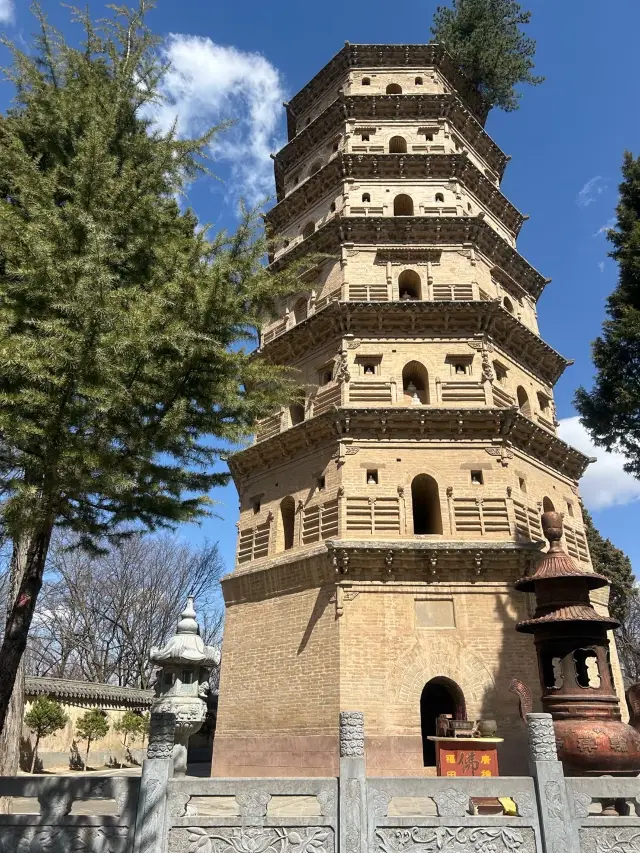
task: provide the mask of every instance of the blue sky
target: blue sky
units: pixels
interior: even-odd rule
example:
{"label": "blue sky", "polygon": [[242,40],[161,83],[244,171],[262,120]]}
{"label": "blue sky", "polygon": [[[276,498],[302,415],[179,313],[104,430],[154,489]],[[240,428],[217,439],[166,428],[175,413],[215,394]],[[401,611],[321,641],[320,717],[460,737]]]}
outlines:
{"label": "blue sky", "polygon": [[[616,266],[607,258],[608,244],[602,232],[614,215],[623,149],[640,153],[640,112],[637,66],[637,34],[640,29],[640,4],[635,0],[612,0],[604,6],[595,0],[529,0],[533,18],[528,33],[538,40],[537,72],[547,77],[542,86],[524,89],[521,109],[511,114],[493,111],[486,128],[503,150],[512,156],[501,188],[529,220],[524,226],[517,247],[532,264],[552,280],[539,304],[542,337],[574,362],[555,388],[562,437],[599,459],[582,482],[583,495],[601,532],[630,555],[637,570],[640,566],[640,542],[635,526],[639,517],[640,483],[623,474],[621,460],[589,447],[571,404],[576,386],[591,383],[590,341],[598,334],[604,314],[604,300],[616,282]],[[306,83],[345,42],[428,42],[430,22],[436,3],[408,0],[399,7],[377,0],[320,7],[287,0],[217,4],[200,0],[161,0],[149,19],[174,67],[164,87],[170,100],[159,117],[165,122],[178,115],[180,129],[189,134],[232,117],[237,126],[220,137],[214,151],[219,179],[194,187],[189,198],[202,220],[232,229],[240,195],[256,201],[273,192],[270,154],[284,142],[284,112],[280,104]],[[183,532],[191,539],[218,539],[229,570],[233,564],[237,500],[233,486],[215,492],[221,518]],[[27,43],[34,28],[26,0],[0,0],[0,27],[10,38]],[[55,0],[41,0],[52,21],[72,37],[67,10]],[[0,109],[7,107],[11,89],[0,84]],[[93,15],[103,14],[104,3],[88,3]]]}

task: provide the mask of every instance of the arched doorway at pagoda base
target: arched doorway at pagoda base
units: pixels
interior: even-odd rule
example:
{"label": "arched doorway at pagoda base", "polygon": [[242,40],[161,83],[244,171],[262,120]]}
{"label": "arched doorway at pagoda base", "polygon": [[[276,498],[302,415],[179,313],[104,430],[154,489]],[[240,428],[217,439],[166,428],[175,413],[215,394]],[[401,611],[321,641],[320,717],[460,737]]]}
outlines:
{"label": "arched doorway at pagoda base", "polygon": [[420,700],[420,711],[424,766],[435,766],[436,762],[435,743],[427,738],[436,734],[436,719],[442,714],[450,714],[453,719],[460,720],[466,720],[466,706],[463,692],[456,682],[443,676],[439,676],[430,680],[423,689]]}

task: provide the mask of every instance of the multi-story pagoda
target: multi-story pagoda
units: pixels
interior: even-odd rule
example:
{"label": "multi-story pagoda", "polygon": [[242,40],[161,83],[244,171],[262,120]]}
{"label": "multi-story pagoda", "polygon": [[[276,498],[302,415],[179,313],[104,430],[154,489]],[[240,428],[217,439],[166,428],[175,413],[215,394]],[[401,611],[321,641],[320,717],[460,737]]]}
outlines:
{"label": "multi-story pagoda", "polygon": [[516,251],[516,240],[524,218],[499,190],[507,159],[483,128],[487,108],[440,47],[433,45],[347,45],[287,105],[289,143],[274,157],[278,204],[268,213],[268,226],[280,242],[271,263],[275,269],[311,252],[321,259],[303,280],[304,291],[282,305],[280,315],[262,331],[263,358],[297,367],[306,394],[261,424],[254,444],[229,462],[241,500],[236,570],[222,582],[227,609],[214,763],[214,775],[332,775],[338,771],[338,711],[356,709],[365,713],[368,773],[375,775],[423,775],[436,761],[428,738],[440,713],[468,719],[495,719],[504,742],[501,772],[526,772],[524,736],[510,682],[515,677],[533,686],[538,678],[532,638],[514,632],[515,623],[530,616],[528,597],[512,585],[528,571],[542,543],[541,511],[565,513],[564,547],[585,571],[591,570],[576,485],[589,460],[557,438],[552,389],[568,362],[539,337],[535,307],[547,281]]}

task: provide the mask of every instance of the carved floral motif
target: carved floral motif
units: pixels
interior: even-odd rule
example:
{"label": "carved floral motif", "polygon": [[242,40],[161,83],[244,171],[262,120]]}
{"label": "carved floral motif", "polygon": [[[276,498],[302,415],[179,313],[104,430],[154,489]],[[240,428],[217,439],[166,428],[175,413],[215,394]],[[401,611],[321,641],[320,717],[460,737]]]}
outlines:
{"label": "carved floral motif", "polygon": [[169,845],[169,853],[333,853],[334,847],[333,830],[323,827],[267,828],[251,827],[247,828],[231,827],[189,827],[182,829],[173,829],[170,834]]}
{"label": "carved floral motif", "polygon": [[124,827],[101,827],[79,826],[51,827],[21,826],[3,826],[0,836],[0,853],[60,853],[68,851],[75,853],[126,853],[128,830]]}
{"label": "carved floral motif", "polygon": [[636,826],[622,829],[614,828],[597,828],[593,827],[581,828],[579,832],[581,853],[640,853],[640,828]]}
{"label": "carved floral motif", "polygon": [[533,761],[557,761],[557,751],[554,727],[550,714],[534,714],[528,713],[527,718],[530,752]]}
{"label": "carved floral motif", "polygon": [[455,827],[410,827],[405,828],[378,828],[375,833],[376,840],[375,853],[409,853],[441,851],[448,853],[535,853],[535,840],[533,829],[525,828]]}
{"label": "carved floral motif", "polygon": [[453,788],[434,794],[433,799],[436,805],[439,817],[452,816],[463,816],[468,813],[469,803],[469,795],[462,791],[457,790]]}

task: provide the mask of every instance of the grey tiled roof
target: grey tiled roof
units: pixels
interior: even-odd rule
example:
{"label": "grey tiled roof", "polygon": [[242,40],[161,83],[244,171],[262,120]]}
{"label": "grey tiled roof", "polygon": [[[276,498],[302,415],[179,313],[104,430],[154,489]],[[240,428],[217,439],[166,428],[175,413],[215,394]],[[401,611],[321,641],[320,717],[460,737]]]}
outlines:
{"label": "grey tiled roof", "polygon": [[66,679],[43,677],[25,676],[25,696],[30,697],[44,695],[51,696],[61,700],[69,699],[102,702],[125,707],[150,707],[154,695],[152,691],[143,690],[106,684]]}

